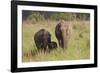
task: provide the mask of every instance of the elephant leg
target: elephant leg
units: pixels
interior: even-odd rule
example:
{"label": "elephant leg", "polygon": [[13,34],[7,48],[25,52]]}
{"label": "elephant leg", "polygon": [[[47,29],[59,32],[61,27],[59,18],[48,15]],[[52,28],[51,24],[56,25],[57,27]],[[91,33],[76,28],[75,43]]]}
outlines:
{"label": "elephant leg", "polygon": [[64,48],[64,43],[62,39],[61,42],[61,48]]}
{"label": "elephant leg", "polygon": [[63,48],[64,47],[63,42],[64,41],[60,39],[59,41],[58,39],[59,45],[59,47]]}
{"label": "elephant leg", "polygon": [[36,43],[36,46],[38,50],[40,49],[40,45]]}
{"label": "elephant leg", "polygon": [[59,39],[58,41],[59,47],[61,47],[61,43]]}

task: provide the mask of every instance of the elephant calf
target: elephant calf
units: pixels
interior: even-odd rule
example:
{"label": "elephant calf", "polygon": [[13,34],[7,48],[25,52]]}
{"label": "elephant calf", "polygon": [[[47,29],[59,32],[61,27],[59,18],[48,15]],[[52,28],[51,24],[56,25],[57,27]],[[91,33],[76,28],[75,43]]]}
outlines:
{"label": "elephant calf", "polygon": [[52,49],[56,49],[57,47],[57,43],[53,41],[49,43],[48,44],[48,48]]}

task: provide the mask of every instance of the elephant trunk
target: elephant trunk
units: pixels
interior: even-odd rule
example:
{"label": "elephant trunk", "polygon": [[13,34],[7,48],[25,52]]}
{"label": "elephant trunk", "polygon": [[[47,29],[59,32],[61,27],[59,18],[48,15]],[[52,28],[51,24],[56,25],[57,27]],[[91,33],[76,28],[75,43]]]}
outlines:
{"label": "elephant trunk", "polygon": [[63,39],[63,47],[64,49],[68,47],[68,36],[67,32],[69,32],[63,29],[62,33]]}

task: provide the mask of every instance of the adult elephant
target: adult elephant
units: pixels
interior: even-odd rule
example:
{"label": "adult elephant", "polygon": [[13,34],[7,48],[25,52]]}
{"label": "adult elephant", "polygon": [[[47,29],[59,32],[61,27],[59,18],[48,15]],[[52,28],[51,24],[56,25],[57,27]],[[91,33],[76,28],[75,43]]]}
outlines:
{"label": "adult elephant", "polygon": [[55,35],[58,41],[60,47],[63,48],[67,48],[68,46],[68,41],[70,37],[70,31],[71,27],[70,29],[70,24],[67,23],[67,24],[63,21],[61,21],[56,25],[55,30]]}
{"label": "adult elephant", "polygon": [[51,34],[47,31],[44,29],[40,29],[39,31],[35,33],[34,38],[35,43],[38,50],[42,49],[47,50],[48,44],[49,43],[51,42]]}

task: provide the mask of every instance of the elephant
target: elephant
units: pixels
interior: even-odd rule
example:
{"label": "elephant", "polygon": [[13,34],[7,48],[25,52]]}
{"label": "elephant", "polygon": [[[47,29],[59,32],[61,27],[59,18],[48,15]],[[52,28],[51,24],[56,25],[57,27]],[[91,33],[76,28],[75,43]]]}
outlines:
{"label": "elephant", "polygon": [[61,21],[56,25],[55,30],[55,35],[58,41],[59,45],[59,47],[63,48],[65,48],[63,49],[68,48],[68,42],[70,38],[70,32],[71,34],[70,29],[71,29],[70,24],[63,22],[65,21]]}
{"label": "elephant", "polygon": [[57,43],[54,41],[50,41],[52,42],[48,43],[48,48],[49,46],[50,50],[52,49],[56,49],[57,47]]}
{"label": "elephant", "polygon": [[34,41],[37,48],[39,50],[44,49],[42,50],[47,50],[48,46],[48,43],[52,42],[51,41],[51,34],[47,31],[44,29],[40,29],[39,31],[35,33],[34,37]]}

